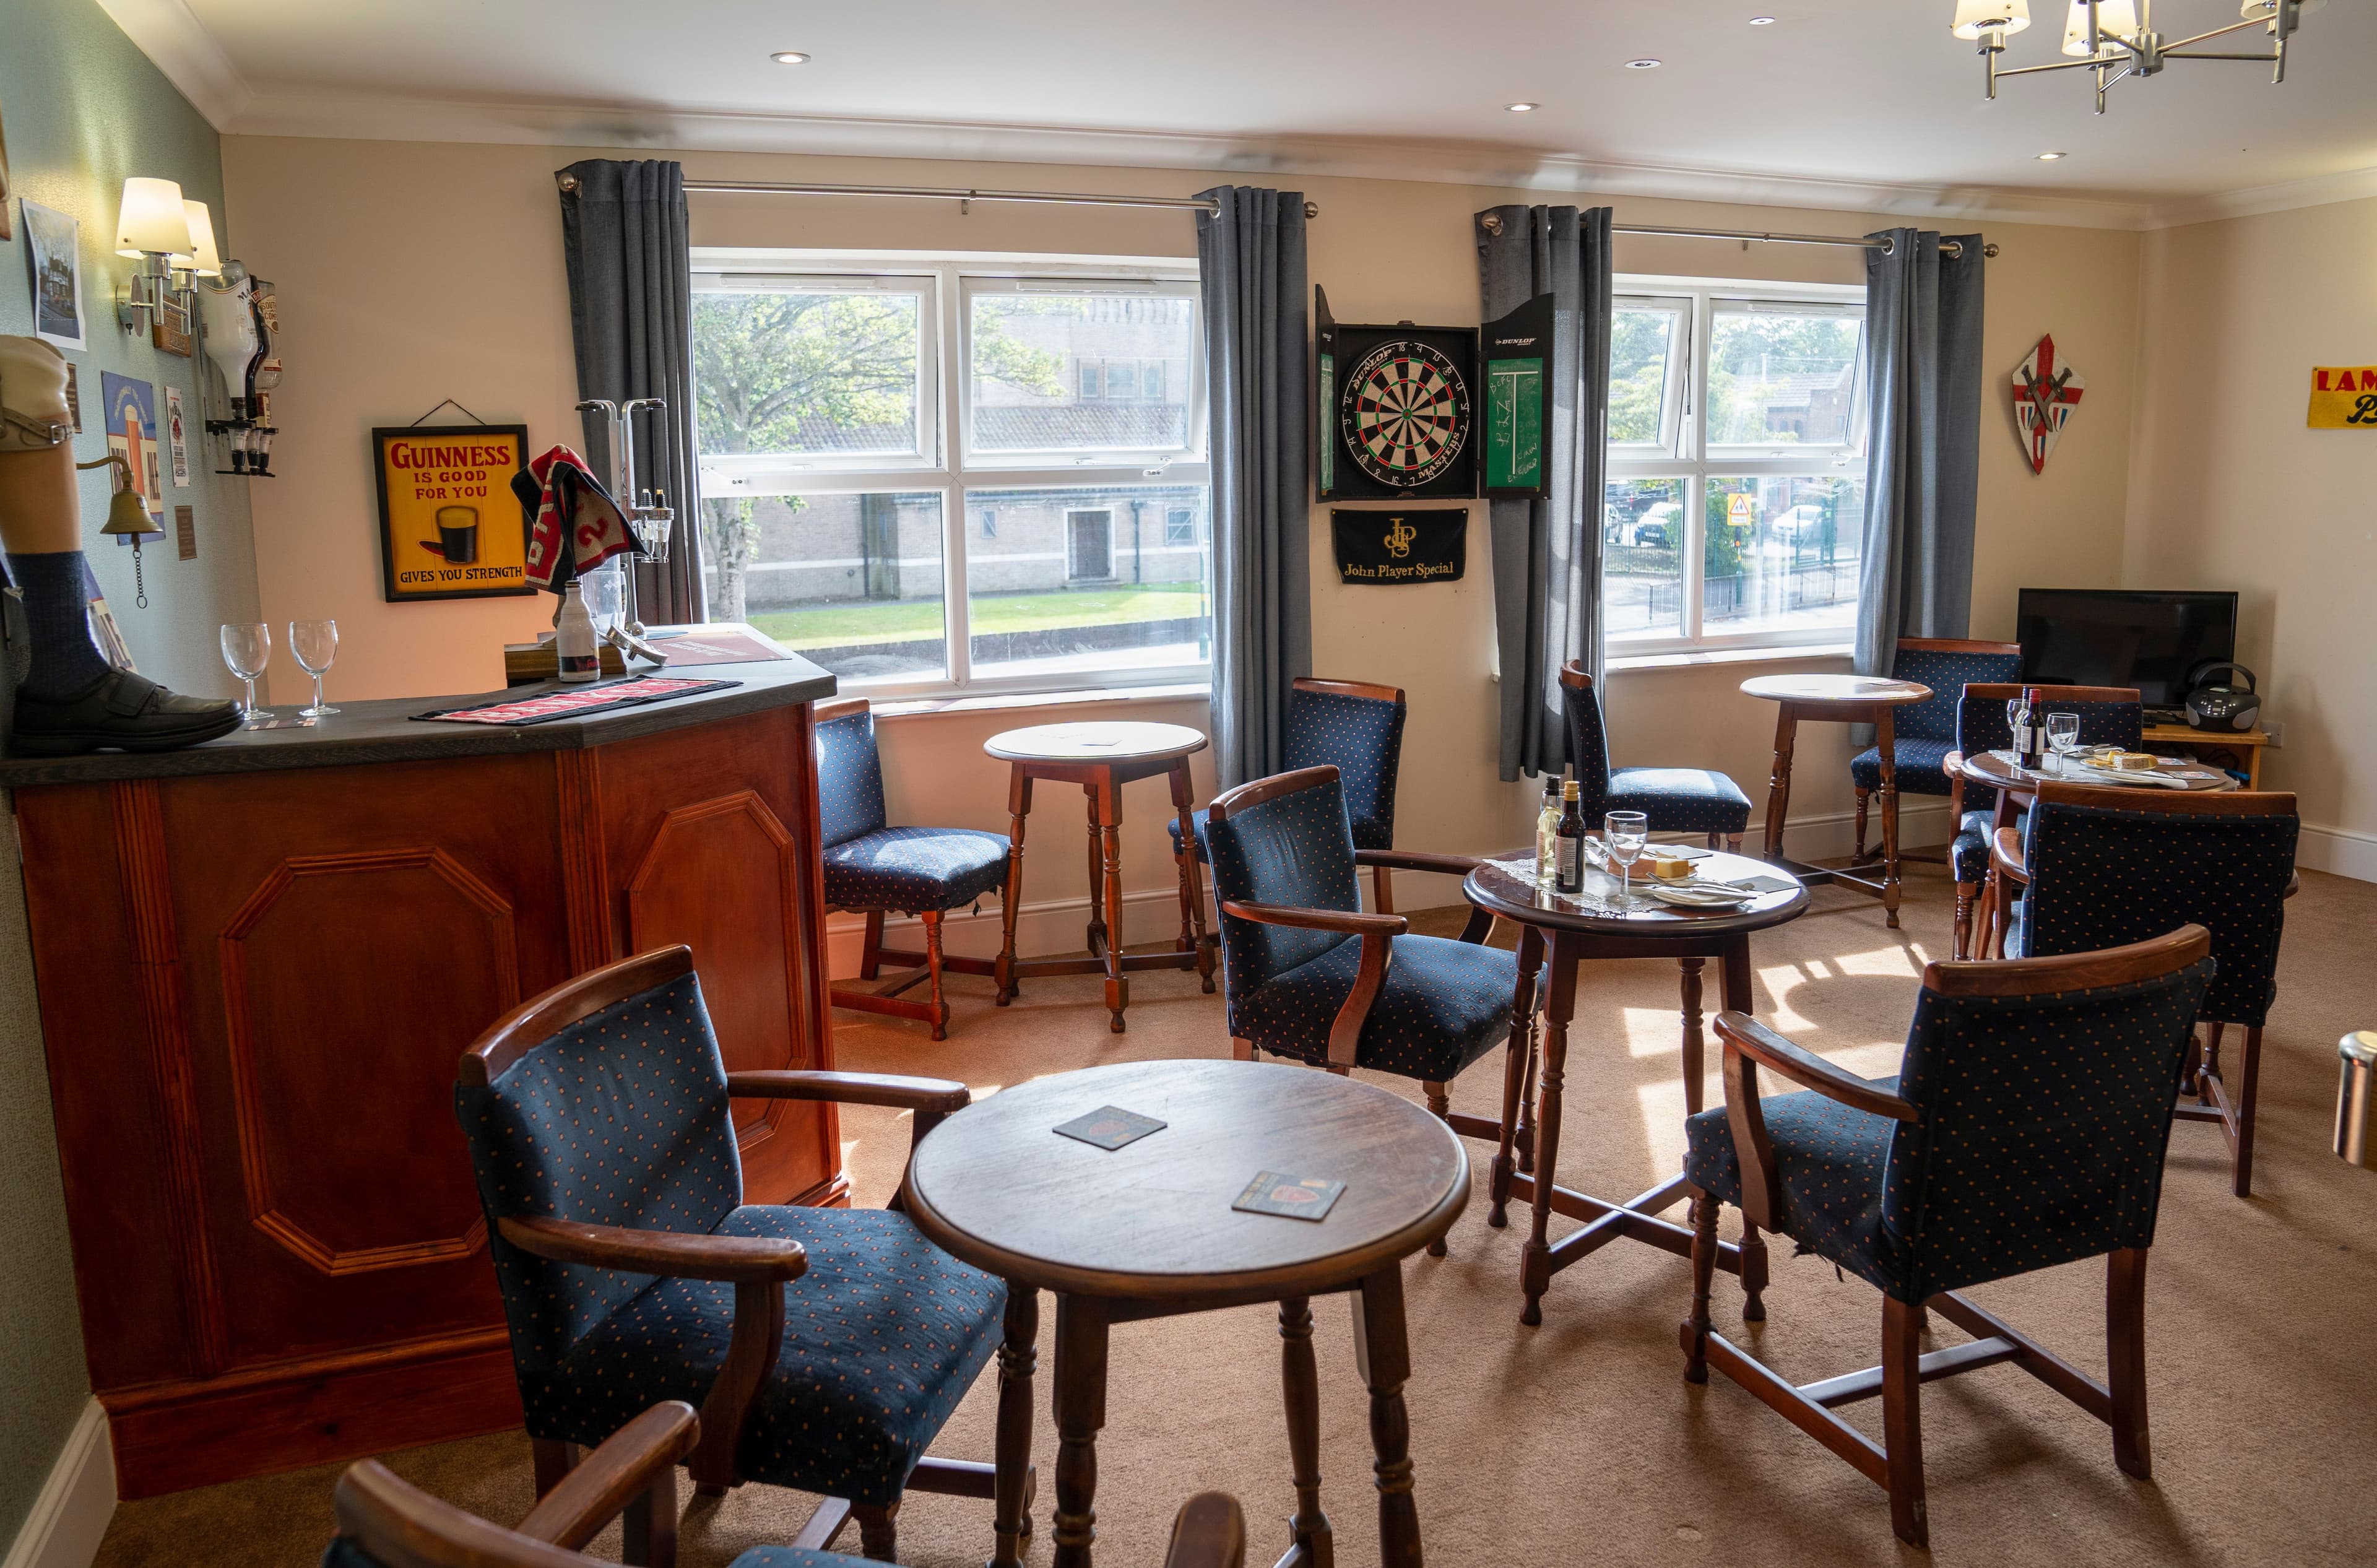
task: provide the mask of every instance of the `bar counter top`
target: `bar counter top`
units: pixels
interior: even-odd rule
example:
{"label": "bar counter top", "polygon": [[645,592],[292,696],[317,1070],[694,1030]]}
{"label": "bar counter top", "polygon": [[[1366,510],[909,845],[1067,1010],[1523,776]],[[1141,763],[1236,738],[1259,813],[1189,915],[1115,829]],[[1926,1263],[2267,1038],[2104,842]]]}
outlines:
{"label": "bar counter top", "polygon": [[[311,726],[238,732],[196,747],[157,753],[97,752],[66,758],[21,758],[0,760],[0,789],[153,778],[183,777],[583,749],[830,697],[836,689],[835,676],[806,659],[794,656],[774,661],[702,665],[659,673],[676,677],[735,681],[732,688],[655,702],[579,719],[563,719],[521,727],[414,719],[416,713],[539,694],[558,686],[552,682],[475,695],[334,701],[341,712]],[[275,714],[294,716],[302,700],[276,705]]]}

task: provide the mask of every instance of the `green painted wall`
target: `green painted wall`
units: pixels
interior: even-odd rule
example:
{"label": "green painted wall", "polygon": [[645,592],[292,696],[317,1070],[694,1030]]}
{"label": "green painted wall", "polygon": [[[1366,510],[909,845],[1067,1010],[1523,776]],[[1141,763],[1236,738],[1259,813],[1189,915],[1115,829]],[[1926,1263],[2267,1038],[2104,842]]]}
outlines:
{"label": "green painted wall", "polygon": [[[226,226],[218,135],[91,0],[0,0],[0,136],[5,136],[12,239],[0,242],[0,334],[30,330],[30,291],[19,197],[78,218],[87,351],[68,354],[77,368],[86,430],[74,443],[78,461],[104,454],[100,374],[109,370],[156,384],[181,388],[188,421],[199,418],[198,361],[161,353],[114,325],[112,293],[132,264],[112,255],[113,221],[123,178],[135,174],[173,179],[211,208],[224,256],[239,254]],[[0,833],[0,1543],[14,1538],[88,1396],[14,833]],[[217,627],[258,613],[245,480],[215,477],[204,449],[192,447],[190,488],[168,492],[168,501],[196,508],[198,557],[179,562],[171,538],[143,549],[150,609],[135,607],[131,551],[97,541],[109,487],[104,469],[82,478],[90,557],[140,669],[181,690],[231,696],[236,688],[215,652]]]}

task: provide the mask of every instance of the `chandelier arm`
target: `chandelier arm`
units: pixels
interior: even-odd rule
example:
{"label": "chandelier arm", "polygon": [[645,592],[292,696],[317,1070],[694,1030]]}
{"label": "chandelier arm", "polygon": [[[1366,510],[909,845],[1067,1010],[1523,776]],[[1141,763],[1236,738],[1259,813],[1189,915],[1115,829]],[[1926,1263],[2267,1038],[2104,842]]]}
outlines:
{"label": "chandelier arm", "polygon": [[[2001,68],[1996,74],[2001,78],[2056,71],[2093,68],[2104,64],[2102,60],[2095,58],[2084,58],[2024,67]],[[2121,68],[2126,72],[2132,67],[2125,66]]]}
{"label": "chandelier arm", "polygon": [[2261,64],[2274,64],[2280,58],[2275,54],[2254,54],[2207,52],[2185,54],[2166,50],[2163,56],[2167,59],[2213,60],[2239,61]]}
{"label": "chandelier arm", "polygon": [[[2164,53],[2168,55],[2172,52],[2236,31],[2255,28],[2267,28],[2267,18],[2252,18],[2190,37],[2175,41],[2165,46]],[[2251,56],[2196,56],[2201,57],[2227,57],[2268,60],[2268,55]]]}

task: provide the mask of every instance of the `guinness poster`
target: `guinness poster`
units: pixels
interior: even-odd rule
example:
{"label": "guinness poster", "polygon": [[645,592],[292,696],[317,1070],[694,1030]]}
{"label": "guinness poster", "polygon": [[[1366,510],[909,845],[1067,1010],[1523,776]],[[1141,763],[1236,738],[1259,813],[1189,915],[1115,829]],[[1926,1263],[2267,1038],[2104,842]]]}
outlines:
{"label": "guinness poster", "polygon": [[526,576],[526,521],[510,480],[524,466],[527,432],[524,425],[384,427],[371,432],[378,496],[384,597],[389,603],[462,598],[528,595],[537,592]]}
{"label": "guinness poster", "polygon": [[1460,581],[1464,573],[1467,508],[1446,508],[1389,512],[1332,509],[1334,550],[1342,581],[1348,584],[1401,585]]}

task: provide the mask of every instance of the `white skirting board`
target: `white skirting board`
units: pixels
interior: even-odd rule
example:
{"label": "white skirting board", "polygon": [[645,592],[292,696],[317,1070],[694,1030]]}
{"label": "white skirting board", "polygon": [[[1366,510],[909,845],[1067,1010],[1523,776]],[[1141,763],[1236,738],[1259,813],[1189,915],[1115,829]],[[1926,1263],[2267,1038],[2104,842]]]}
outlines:
{"label": "white skirting board", "polygon": [[2297,860],[2299,867],[2368,881],[2377,881],[2377,835],[2333,826],[2304,823],[2299,833]]}
{"label": "white skirting board", "polygon": [[106,1417],[94,1397],[86,1404],[0,1568],[90,1568],[117,1504],[116,1480]]}
{"label": "white skirting board", "polygon": [[[1026,958],[1082,951],[1089,907],[1086,896],[1023,904],[1018,915],[1018,951]],[[1177,883],[1160,887],[1125,892],[1122,923],[1125,944],[1155,942],[1176,938],[1180,928]],[[1797,859],[1847,856],[1852,846],[1853,812],[1795,818],[1786,827],[1786,848]],[[945,952],[985,959],[996,956],[1002,938],[1001,913],[996,896],[984,899],[980,913],[955,911],[944,922]],[[1420,909],[1460,904],[1460,880],[1442,874],[1403,871],[1393,874],[1394,899],[1398,909]],[[1901,844],[1916,848],[1944,844],[1951,835],[1946,800],[1929,798],[1901,806]],[[829,970],[837,980],[855,976],[863,941],[863,918],[839,915],[829,918]],[[896,917],[886,921],[887,944],[913,951],[922,950],[920,922]],[[1762,819],[1753,819],[1744,849],[1754,851],[1762,832]],[[1879,812],[1869,817],[1869,847],[1879,842]],[[1360,879],[1367,905],[1373,881],[1367,869]],[[1211,932],[1214,920],[1208,881],[1206,926]]]}

